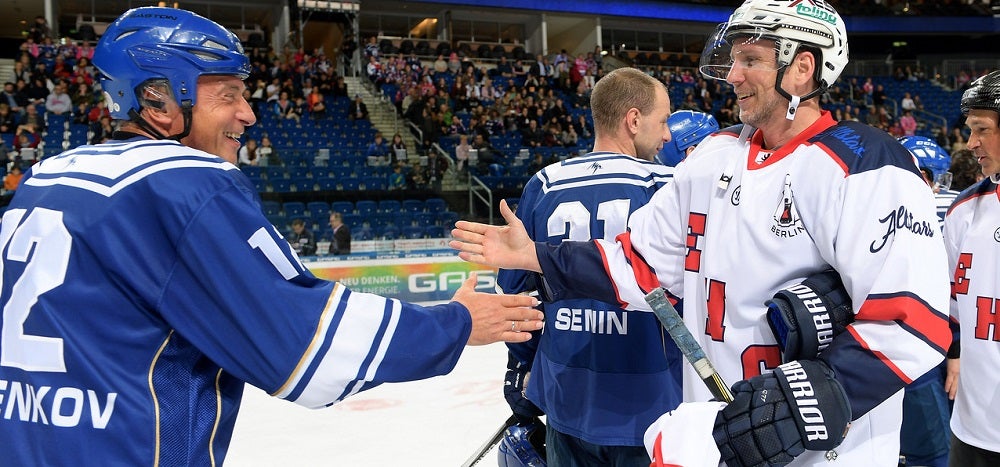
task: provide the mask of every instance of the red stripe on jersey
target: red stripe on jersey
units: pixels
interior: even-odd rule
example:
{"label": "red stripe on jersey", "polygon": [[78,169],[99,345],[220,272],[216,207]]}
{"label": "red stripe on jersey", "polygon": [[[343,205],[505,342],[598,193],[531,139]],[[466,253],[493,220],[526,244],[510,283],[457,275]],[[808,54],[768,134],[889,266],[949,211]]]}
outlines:
{"label": "red stripe on jersey", "polygon": [[967,202],[978,198],[979,197],[987,195],[995,195],[1000,200],[1000,188],[997,189],[988,191],[989,192],[971,193],[964,197],[958,199],[950,206],[946,212],[946,216],[950,215],[952,211],[961,205]]}
{"label": "red stripe on jersey", "polygon": [[895,365],[893,364],[891,360],[882,353],[878,351],[872,350],[864,339],[859,336],[853,326],[848,326],[847,330],[863,349],[870,352],[884,364],[898,377],[907,385],[913,381]]}
{"label": "red stripe on jersey", "polygon": [[[638,253],[633,248],[631,244],[630,232],[626,232],[616,236],[616,241],[622,245],[624,255],[632,270],[638,286],[645,293],[649,293],[660,285],[659,281],[652,269]],[[610,279],[614,277],[611,273],[608,259],[606,253],[598,242],[595,242],[602,259],[607,274]],[[621,296],[618,289],[616,281],[612,280],[612,285],[618,298],[622,308],[626,308],[625,303],[621,300]]]}
{"label": "red stripe on jersey", "polygon": [[912,296],[899,295],[882,298],[871,298],[866,300],[857,314],[856,318],[861,320],[882,321],[902,321],[908,327],[920,334],[916,337],[928,340],[945,352],[950,345],[952,337],[945,320],[940,315]]}

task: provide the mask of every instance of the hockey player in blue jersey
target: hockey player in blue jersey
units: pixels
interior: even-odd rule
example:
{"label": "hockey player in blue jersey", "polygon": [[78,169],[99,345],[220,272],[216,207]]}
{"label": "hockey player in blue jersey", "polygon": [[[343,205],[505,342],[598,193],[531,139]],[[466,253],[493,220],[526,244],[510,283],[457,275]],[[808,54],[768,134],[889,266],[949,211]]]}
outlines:
{"label": "hockey player in blue jersey", "polygon": [[109,110],[122,123],[112,142],[70,150],[32,166],[0,222],[3,315],[0,324],[0,434],[4,465],[216,465],[224,462],[245,383],[309,408],[322,408],[378,384],[426,378],[450,372],[465,346],[501,341],[520,342],[542,326],[532,298],[474,293],[475,278],[466,282],[449,304],[427,307],[349,290],[340,284],[317,279],[300,262],[280,233],[264,218],[258,194],[234,164],[244,128],[255,123],[254,114],[242,95],[249,62],[236,36],[210,20],[176,8],[136,8],[125,13],[109,26],[96,48],[94,64],[100,70]]}
{"label": "hockey player in blue jersey", "polygon": [[[586,298],[543,303],[547,327],[527,344],[508,344],[511,354],[504,391],[520,424],[531,427],[531,418],[544,411],[547,424],[545,450],[549,464],[559,466],[635,466],[648,462],[642,438],[646,427],[661,414],[676,407],[680,400],[681,356],[651,313],[622,310],[620,305]],[[665,85],[635,68],[619,68],[598,81],[592,92],[591,102],[596,136],[592,153],[546,166],[526,184],[516,212],[533,239],[555,245],[565,240],[613,239],[624,231],[629,216],[670,180],[673,169],[652,161],[664,145],[671,145],[667,122],[671,107]],[[505,294],[535,291],[534,275],[520,270],[500,270],[496,283]]]}
{"label": "hockey player in blue jersey", "polygon": [[[903,388],[941,362],[950,344],[948,263],[931,195],[910,154],[888,134],[856,122],[838,122],[819,106],[819,98],[848,64],[848,36],[842,17],[824,0],[746,0],[706,42],[700,69],[707,78],[725,80],[736,94],[742,123],[707,137],[676,170],[672,181],[629,217],[628,231],[615,240],[565,241],[556,246],[533,241],[509,209],[500,209],[508,225],[502,227],[459,221],[451,244],[466,261],[536,272],[553,300],[584,297],[620,304],[624,309],[651,310],[644,297],[658,287],[685,301],[683,322],[718,371],[718,377],[732,384],[733,403],[710,402],[712,395],[694,370],[685,365],[683,383],[684,403],[649,426],[644,440],[657,465],[748,467],[766,465],[891,467],[898,463]],[[804,314],[769,313],[765,304],[787,289],[827,270],[836,271],[850,299],[853,321],[838,332],[822,299],[803,295],[810,305],[794,309]]]}

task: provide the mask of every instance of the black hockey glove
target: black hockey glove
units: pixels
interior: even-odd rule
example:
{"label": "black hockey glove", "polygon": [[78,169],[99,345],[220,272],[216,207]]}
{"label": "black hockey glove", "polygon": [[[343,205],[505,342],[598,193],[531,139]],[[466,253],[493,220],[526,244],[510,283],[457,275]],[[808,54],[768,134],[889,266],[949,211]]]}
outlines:
{"label": "black hockey glove", "polygon": [[841,443],[852,418],[850,406],[843,388],[834,378],[832,371],[821,361],[803,360],[783,364],[770,373],[736,383],[732,388],[735,400],[720,411],[716,419],[713,434],[721,454],[721,460],[731,467],[752,467],[784,465],[806,450],[831,450]]}
{"label": "black hockey glove", "polygon": [[766,302],[768,322],[781,350],[783,362],[804,359],[813,359],[832,342],[833,338],[843,332],[854,319],[851,300],[837,272],[831,269],[812,275],[799,283],[778,291],[772,299]]}
{"label": "black hockey glove", "polygon": [[536,422],[538,417],[544,414],[541,410],[525,397],[524,392],[524,385],[530,370],[530,366],[525,364],[521,364],[515,356],[509,353],[508,356],[508,362],[504,385],[504,396],[518,422],[522,424],[526,425]]}

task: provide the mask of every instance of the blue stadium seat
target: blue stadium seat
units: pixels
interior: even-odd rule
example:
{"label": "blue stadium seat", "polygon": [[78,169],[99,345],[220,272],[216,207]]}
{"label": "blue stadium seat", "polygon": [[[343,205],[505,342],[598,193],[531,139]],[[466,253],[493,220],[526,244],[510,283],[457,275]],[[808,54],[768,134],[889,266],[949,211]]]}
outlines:
{"label": "blue stadium seat", "polygon": [[339,212],[342,214],[350,214],[354,213],[354,206],[352,202],[348,201],[335,201],[331,203],[330,208],[331,211]]}
{"label": "blue stadium seat", "polygon": [[445,230],[450,232],[454,227],[455,223],[459,220],[459,216],[456,212],[450,211],[445,211],[437,214],[436,224],[441,226]]}
{"label": "blue stadium seat", "polygon": [[402,201],[402,210],[409,213],[414,214],[424,211],[424,205],[423,201],[415,199],[407,199]]}
{"label": "blue stadium seat", "polygon": [[376,214],[377,210],[377,202],[370,200],[359,200],[355,205],[356,213],[364,218],[368,218],[372,217]]}
{"label": "blue stadium seat", "polygon": [[386,240],[392,240],[397,239],[400,235],[400,231],[398,227],[392,226],[385,226],[379,233],[379,237]]}
{"label": "blue stadium seat", "polygon": [[427,238],[446,238],[445,231],[443,227],[434,225],[436,226],[428,226],[425,230],[425,234]]}
{"label": "blue stadium seat", "polygon": [[338,179],[337,185],[341,191],[357,191],[359,187],[358,180],[354,178],[346,178],[342,179]]}
{"label": "blue stadium seat", "polygon": [[249,177],[259,177],[257,178],[263,177],[263,168],[256,166],[243,166],[240,170]]}
{"label": "blue stadium seat", "polygon": [[424,205],[427,211],[436,214],[447,210],[447,204],[444,199],[440,198],[430,198],[425,201]]}
{"label": "blue stadium seat", "polygon": [[272,192],[291,192],[291,180],[283,179],[276,179],[274,180],[269,180],[269,185]]}
{"label": "blue stadium seat", "polygon": [[423,228],[432,225],[436,225],[436,214],[424,212],[422,212],[414,215],[415,224]]}
{"label": "blue stadium seat", "polygon": [[274,201],[262,201],[262,209],[263,213],[267,216],[280,214],[282,207],[280,202]]}
{"label": "blue stadium seat", "polygon": [[401,209],[401,205],[400,201],[396,200],[382,200],[378,202],[378,210],[383,213],[388,213],[397,214]]}
{"label": "blue stadium seat", "polygon": [[330,210],[330,204],[320,201],[313,201],[306,203],[306,208],[309,212],[310,216],[314,219],[320,219],[327,218],[329,214]]}
{"label": "blue stadium seat", "polygon": [[424,238],[425,230],[423,227],[417,226],[410,226],[402,228],[402,237],[409,239],[415,239]]}
{"label": "blue stadium seat", "polygon": [[337,181],[335,178],[327,177],[323,177],[316,180],[316,185],[318,185],[320,191],[333,191],[337,189]]}
{"label": "blue stadium seat", "polygon": [[361,241],[368,241],[373,239],[373,233],[371,229],[367,228],[362,228],[360,227],[356,229],[352,229],[352,240]]}
{"label": "blue stadium seat", "polygon": [[283,205],[283,209],[286,216],[293,219],[296,218],[302,218],[306,217],[305,212],[306,208],[305,203],[301,202],[285,202]]}
{"label": "blue stadium seat", "polygon": [[358,230],[362,228],[364,222],[361,216],[354,214],[343,214],[343,220],[344,224],[348,226],[352,231]]}

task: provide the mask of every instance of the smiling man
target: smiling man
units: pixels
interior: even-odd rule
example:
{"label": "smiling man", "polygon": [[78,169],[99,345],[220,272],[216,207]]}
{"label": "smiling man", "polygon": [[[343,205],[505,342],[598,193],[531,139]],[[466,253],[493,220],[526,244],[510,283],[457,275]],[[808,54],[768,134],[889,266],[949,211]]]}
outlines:
{"label": "smiling man", "polygon": [[0,412],[0,445],[8,465],[222,465],[246,382],[303,407],[322,408],[380,384],[426,378],[451,372],[466,345],[526,341],[542,324],[533,298],[474,293],[475,276],[463,285],[450,303],[427,307],[351,290],[312,275],[262,212],[260,198],[247,178],[234,164],[244,128],[255,123],[252,109],[242,95],[249,62],[236,36],[214,22],[182,9],[136,8],[119,17],[103,34],[94,55],[112,117],[122,122],[112,142],[73,149],[32,166],[4,214],[0,231],[0,306]]}
{"label": "smiling man", "polygon": [[[838,78],[848,61],[847,33],[840,15],[822,0],[746,0],[707,42],[700,69],[707,78],[727,81],[737,94],[741,123],[706,138],[678,168],[673,181],[630,217],[627,231],[613,241],[563,242],[557,247],[531,242],[518,219],[505,209],[506,228],[460,221],[452,244],[467,261],[540,272],[553,298],[589,297],[636,310],[650,310],[643,297],[658,286],[684,301],[684,320],[726,382],[734,382],[734,403],[707,402],[712,396],[692,368],[685,368],[682,405],[650,426],[644,442],[658,465],[715,466],[721,460],[731,467],[760,465],[895,466],[898,462],[903,387],[942,361],[951,339],[948,329],[948,282],[944,246],[935,223],[934,199],[907,150],[885,132],[854,122],[837,122],[819,106],[818,97]],[[854,321],[821,352],[795,355],[784,344],[791,331],[772,333],[766,303],[780,292],[832,269],[839,274],[852,307]],[[814,331],[811,339],[830,338]]]}

